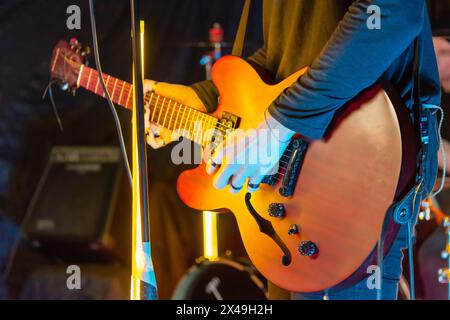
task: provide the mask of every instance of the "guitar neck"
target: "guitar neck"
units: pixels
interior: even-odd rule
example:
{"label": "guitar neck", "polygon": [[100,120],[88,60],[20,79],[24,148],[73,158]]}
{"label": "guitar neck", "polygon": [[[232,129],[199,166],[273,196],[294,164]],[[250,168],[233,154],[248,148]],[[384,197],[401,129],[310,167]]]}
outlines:
{"label": "guitar neck", "polygon": [[[210,143],[219,119],[177,102],[170,98],[151,92],[147,92],[144,98],[144,105],[149,108],[151,122],[158,124],[167,129],[176,131],[181,135],[196,143],[206,146]],[[114,103],[130,110],[133,108],[133,85],[109,75],[103,74],[104,81],[109,95]],[[82,64],[78,77],[77,86],[82,87],[104,98],[105,94],[101,85],[99,76],[97,71]]]}

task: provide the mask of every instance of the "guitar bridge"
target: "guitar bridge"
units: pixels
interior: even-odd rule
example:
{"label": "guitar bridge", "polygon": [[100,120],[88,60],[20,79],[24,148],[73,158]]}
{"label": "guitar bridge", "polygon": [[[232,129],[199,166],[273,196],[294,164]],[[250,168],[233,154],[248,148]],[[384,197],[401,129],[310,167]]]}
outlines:
{"label": "guitar bridge", "polygon": [[210,149],[213,150],[221,143],[222,143],[224,139],[230,132],[239,127],[240,122],[240,118],[233,114],[227,112],[223,112],[221,117],[216,124],[215,131],[212,137],[210,145]]}
{"label": "guitar bridge", "polygon": [[289,197],[293,195],[295,190],[299,175],[307,149],[308,144],[300,138],[294,138],[286,149],[285,153],[283,154],[283,158],[288,160],[286,165],[282,166],[280,164],[280,170],[277,174],[264,177],[262,182],[271,186],[275,186],[281,178],[281,186],[278,192],[284,197]]}
{"label": "guitar bridge", "polygon": [[232,114],[227,112],[223,112],[221,117],[217,124],[217,127],[224,137],[225,136],[230,132],[226,132],[231,130],[238,128],[240,119],[238,116]]}

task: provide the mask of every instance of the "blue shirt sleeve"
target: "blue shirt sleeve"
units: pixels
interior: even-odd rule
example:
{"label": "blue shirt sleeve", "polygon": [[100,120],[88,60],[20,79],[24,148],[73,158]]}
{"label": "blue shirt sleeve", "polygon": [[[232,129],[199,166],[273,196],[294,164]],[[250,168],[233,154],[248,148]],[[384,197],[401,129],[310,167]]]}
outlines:
{"label": "blue shirt sleeve", "polygon": [[[281,94],[269,108],[270,114],[285,126],[311,139],[318,139],[322,138],[336,111],[363,90],[375,83],[402,53],[412,45],[413,41],[421,32],[424,23],[425,5],[425,0],[358,0],[353,2],[331,37],[324,49],[308,70],[296,83]],[[374,13],[369,6],[378,6],[380,14],[380,29],[368,28],[368,19]]]}

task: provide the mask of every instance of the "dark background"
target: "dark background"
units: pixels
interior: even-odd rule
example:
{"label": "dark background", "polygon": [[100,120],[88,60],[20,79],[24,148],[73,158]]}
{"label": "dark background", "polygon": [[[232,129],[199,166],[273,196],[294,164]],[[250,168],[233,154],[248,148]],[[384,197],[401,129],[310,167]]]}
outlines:
{"label": "dark background", "polygon": [[[55,99],[64,127],[64,132],[60,132],[48,98],[43,101],[41,97],[49,79],[49,61],[52,50],[58,40],[76,37],[79,41],[91,46],[91,30],[89,20],[88,1],[64,0],[39,1],[9,0],[0,3],[0,249],[0,273],[4,267],[14,239],[19,232],[18,228],[53,145],[117,145],[117,137],[112,117],[105,101],[80,89],[74,97],[55,88]],[[243,1],[201,0],[146,0],[141,2],[140,15],[146,22],[146,77],[160,81],[188,84],[204,79],[204,70],[199,64],[200,57],[210,49],[193,47],[192,42],[208,41],[208,31],[214,22],[219,22],[225,31],[225,41],[232,42],[240,17]],[[201,217],[185,207],[177,197],[175,189],[176,176],[181,169],[170,165],[170,146],[164,150],[153,151],[149,149],[150,191],[155,255],[159,257],[156,267],[161,279],[160,292],[161,298],[167,298],[179,278],[202,252]],[[103,71],[124,80],[131,81],[131,63],[130,17],[129,0],[96,0],[95,4],[101,60]],[[11,276],[5,283],[0,283],[0,298],[17,298],[25,280],[34,267],[42,263],[42,258],[35,252],[26,254],[19,251]],[[261,18],[261,0],[255,0],[247,34],[248,51],[256,49],[262,41]],[[66,26],[66,7],[74,4],[80,6],[82,19],[81,30],[68,30]],[[130,141],[130,112],[118,109],[126,139]],[[124,181],[124,189],[129,188]]]}

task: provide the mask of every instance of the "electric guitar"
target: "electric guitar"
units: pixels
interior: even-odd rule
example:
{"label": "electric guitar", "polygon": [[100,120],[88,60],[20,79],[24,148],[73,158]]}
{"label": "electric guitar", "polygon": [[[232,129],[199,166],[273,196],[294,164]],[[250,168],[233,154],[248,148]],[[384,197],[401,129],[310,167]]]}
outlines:
{"label": "electric guitar", "polygon": [[[299,136],[295,136],[281,159],[278,173],[265,178],[259,190],[253,194],[242,192],[233,195],[227,190],[216,190],[212,184],[212,177],[206,174],[204,162],[193,170],[185,171],[178,178],[177,191],[183,202],[191,208],[221,212],[231,212],[235,215],[246,250],[255,267],[268,279],[280,287],[295,292],[315,292],[347,283],[349,278],[361,279],[367,274],[359,267],[372,256],[388,209],[394,201],[402,165],[402,131],[392,96],[380,85],[374,85],[340,109],[323,140],[307,143]],[[211,76],[220,94],[219,106],[213,114],[203,113],[164,96],[153,93],[145,94],[145,104],[150,108],[150,120],[168,129],[182,129],[183,136],[205,147],[214,139],[214,132],[227,133],[225,129],[254,128],[264,119],[264,111],[281,92],[293,84],[307,69],[302,69],[277,84],[269,84],[263,81],[258,72],[243,59],[228,55],[215,63]],[[52,78],[61,80],[74,90],[80,86],[104,98],[97,71],[84,65],[84,54],[79,44],[60,41],[54,49],[50,65]],[[132,109],[133,85],[108,75],[103,76],[112,101],[125,108]]]}

